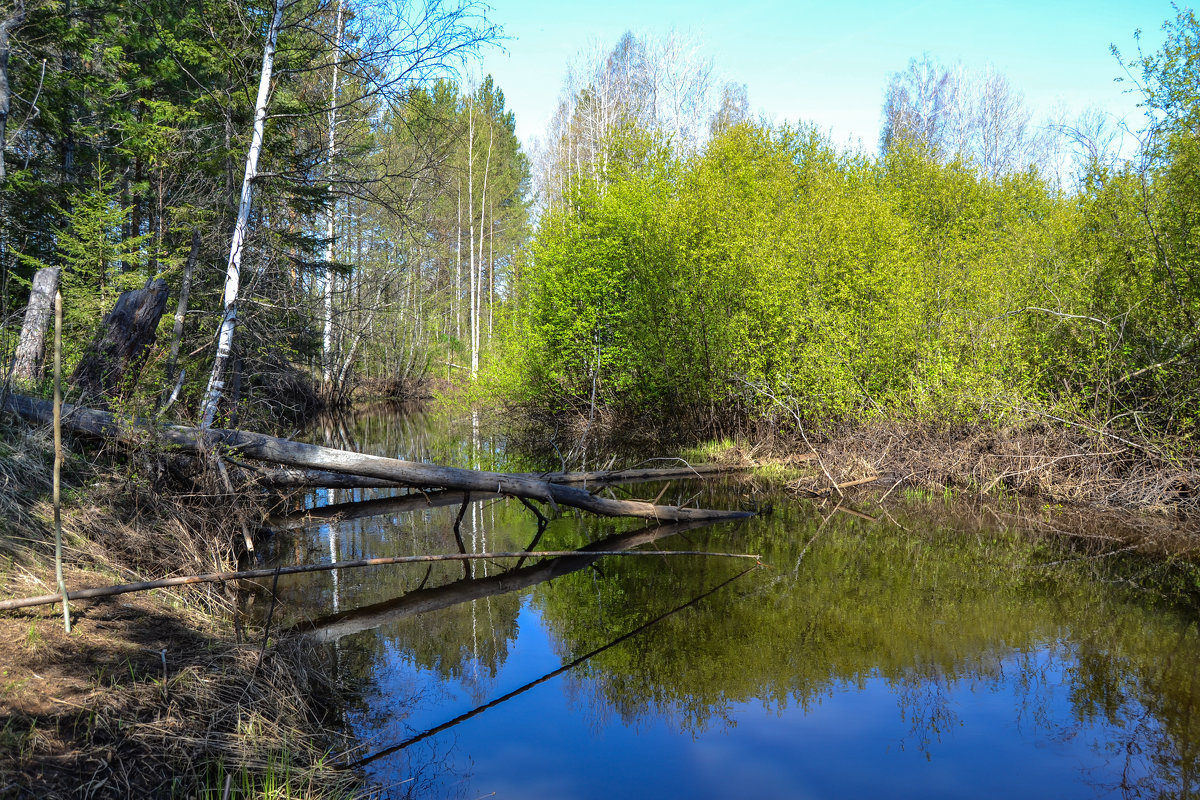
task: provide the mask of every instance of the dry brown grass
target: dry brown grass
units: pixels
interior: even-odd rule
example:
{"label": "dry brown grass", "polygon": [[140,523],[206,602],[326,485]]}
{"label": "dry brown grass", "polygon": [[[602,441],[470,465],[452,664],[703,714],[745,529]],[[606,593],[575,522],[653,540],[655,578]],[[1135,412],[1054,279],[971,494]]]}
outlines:
{"label": "dry brown grass", "polygon": [[314,719],[312,697],[329,691],[302,651],[288,640],[269,648],[259,668],[257,638],[242,645],[229,641],[222,629],[206,630],[194,612],[169,608],[149,597],[139,596],[124,601],[76,608],[72,634],[67,637],[54,611],[10,617],[0,629],[5,653],[2,665],[6,727],[0,739],[0,796],[48,798],[89,796],[106,798],[193,796],[225,768],[260,784],[286,769],[292,773],[291,790],[280,796],[323,796],[326,792],[300,790],[304,785],[346,790],[349,777],[323,767],[325,748],[331,743]]}
{"label": "dry brown grass", "polygon": [[[599,454],[624,450],[669,452],[705,441],[727,439],[730,446],[706,456],[706,460],[803,467],[809,474],[793,482],[795,489],[809,494],[830,492],[832,483],[843,484],[878,476],[880,486],[898,485],[940,490],[946,486],[982,497],[1012,494],[1105,509],[1135,509],[1173,515],[1196,515],[1200,510],[1200,457],[1170,454],[1153,442],[1120,438],[1059,420],[1034,415],[1005,425],[948,423],[923,419],[893,419],[828,426],[820,436],[809,430],[806,442],[790,419],[721,420],[714,412],[680,417],[665,426],[648,419],[633,419],[598,410],[589,421],[586,410],[554,417],[528,409],[516,409],[509,417],[524,420],[518,439],[523,448],[551,450],[571,469],[585,452],[595,459]],[[819,457],[812,466],[798,463],[814,454]]]}
{"label": "dry brown grass", "polygon": [[[72,634],[63,632],[59,606],[0,615],[0,689],[6,714],[0,733],[0,797],[133,797],[220,796],[224,775],[235,774],[234,788],[277,786],[280,797],[348,795],[347,778],[325,764],[325,750],[341,740],[321,724],[319,698],[331,696],[322,671],[294,641],[273,639],[259,664],[262,630],[235,628],[231,621],[232,596],[219,586],[74,604]],[[64,477],[64,530],[67,584],[71,588],[228,568],[236,563],[243,519],[257,523],[262,513],[255,498],[217,492],[204,472],[175,472],[160,456],[77,448]],[[9,597],[53,591],[49,441],[42,432],[17,424],[0,429],[0,512],[4,518],[0,587]]]}
{"label": "dry brown grass", "polygon": [[1188,515],[1200,512],[1200,464],[1169,457],[1148,445],[1119,441],[1082,428],[1033,419],[1005,427],[958,426],[927,423],[869,423],[850,428],[814,446],[826,463],[837,467],[832,476],[840,483],[876,474],[888,482],[930,489],[948,487],[982,496],[1014,494],[1050,502]]}

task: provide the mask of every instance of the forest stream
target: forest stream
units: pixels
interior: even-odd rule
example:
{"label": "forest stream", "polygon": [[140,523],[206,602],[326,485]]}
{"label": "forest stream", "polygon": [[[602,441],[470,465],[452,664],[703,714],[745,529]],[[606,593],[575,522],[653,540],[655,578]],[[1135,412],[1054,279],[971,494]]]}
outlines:
{"label": "forest stream", "polygon": [[[702,527],[649,529],[643,521],[603,519],[563,509],[535,543],[538,550],[623,549],[628,547],[760,554],[761,562],[696,555],[631,558],[609,556],[403,565],[280,577],[278,624],[307,631],[352,697],[337,713],[362,746],[348,757],[385,796],[434,798],[791,797],[1194,797],[1200,793],[1200,642],[1195,605],[1150,590],[1169,581],[1170,562],[1084,551],[1071,542],[1000,523],[1019,517],[899,489],[884,504],[819,502],[762,495],[748,478],[624,486],[631,496],[717,508],[760,507],[753,519]],[[268,565],[456,552],[455,518],[468,551],[522,551],[534,545],[538,520],[518,500],[490,498],[411,511],[376,505],[381,515],[280,527],[266,544]],[[473,423],[420,413],[376,410],[314,427],[310,441],[389,456],[484,469],[559,469],[559,462],[540,463]],[[315,490],[303,498],[307,508],[400,495],[404,490]]]}

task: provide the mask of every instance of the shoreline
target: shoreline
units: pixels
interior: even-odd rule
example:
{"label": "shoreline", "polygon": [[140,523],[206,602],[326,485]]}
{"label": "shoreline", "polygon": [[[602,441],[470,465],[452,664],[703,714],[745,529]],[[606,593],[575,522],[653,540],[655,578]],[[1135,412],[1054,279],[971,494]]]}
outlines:
{"label": "shoreline", "polygon": [[810,497],[875,476],[879,485],[941,491],[945,488],[979,498],[1015,496],[1106,511],[1146,513],[1200,522],[1200,455],[1171,453],[1155,442],[1140,442],[1083,425],[1036,414],[998,424],[895,418],[834,424],[821,431],[798,432],[794,423],[772,419],[723,421],[706,415],[680,415],[667,426],[653,420],[597,410],[590,422],[586,413],[554,414],[528,407],[505,410],[510,419],[520,418],[522,445],[552,449],[554,457],[603,459],[611,452],[633,449],[679,452],[692,459],[765,464],[801,471],[793,477],[791,488]]}

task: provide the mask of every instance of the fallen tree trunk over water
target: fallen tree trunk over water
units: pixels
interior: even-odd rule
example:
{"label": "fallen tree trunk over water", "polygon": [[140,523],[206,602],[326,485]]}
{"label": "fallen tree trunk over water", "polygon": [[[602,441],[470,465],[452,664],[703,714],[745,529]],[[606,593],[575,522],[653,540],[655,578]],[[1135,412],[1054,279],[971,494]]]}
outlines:
{"label": "fallen tree trunk over water", "polygon": [[[665,468],[637,468],[613,470],[539,473],[505,473],[515,476],[559,484],[591,484],[604,485],[617,483],[677,479],[701,478],[722,473],[749,470],[751,466],[732,466],[713,464],[699,464]],[[270,470],[256,470],[256,481],[261,485],[279,488],[329,488],[333,489],[392,488],[403,485],[389,480],[318,470],[292,469],[274,469]]]}
{"label": "fallen tree trunk over water", "polygon": [[[581,555],[579,550],[565,551],[533,551],[420,555],[377,558],[229,572],[208,573],[71,591],[67,593],[67,601],[104,597],[176,586],[270,577],[292,574],[398,564],[438,562],[543,557],[558,558]],[[759,554],[741,554],[700,551],[678,551],[599,550],[586,552],[589,557],[610,556],[670,556],[695,555],[758,560]],[[0,611],[13,610],[60,602],[63,598],[62,592],[46,595],[0,601]]]}
{"label": "fallen tree trunk over water", "polygon": [[[472,492],[486,492],[548,502],[552,507],[563,505],[607,516],[628,516],[662,521],[729,520],[753,516],[748,512],[698,509],[600,497],[576,487],[540,480],[524,475],[469,470],[382,457],[307,444],[251,432],[209,428],[203,429],[171,425],[155,426],[144,421],[124,419],[110,413],[64,404],[61,422],[66,429],[82,434],[128,442],[153,442],[175,452],[204,453],[223,450],[236,455],[303,469],[316,469],[391,481],[410,487],[455,489]],[[52,403],[24,396],[10,395],[5,408],[35,422],[46,423],[52,419]]]}

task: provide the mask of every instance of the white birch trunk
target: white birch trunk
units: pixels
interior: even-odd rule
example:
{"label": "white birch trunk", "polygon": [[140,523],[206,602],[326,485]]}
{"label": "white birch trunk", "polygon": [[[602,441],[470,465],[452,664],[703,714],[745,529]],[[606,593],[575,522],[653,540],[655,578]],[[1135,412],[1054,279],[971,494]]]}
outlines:
{"label": "white birch trunk", "polygon": [[251,204],[253,181],[257,174],[257,163],[262,148],[276,45],[286,0],[275,0],[274,13],[267,34],[256,102],[254,127],[248,153],[236,221],[232,237],[223,296],[224,313],[219,332],[217,351],[202,406],[201,427],[208,428],[212,426],[224,387],[224,373],[232,348],[243,249],[247,233]]}
{"label": "white birch trunk", "polygon": [[337,99],[338,67],[342,42],[342,28],[343,6],[340,0],[337,4],[335,41],[333,55],[329,111],[327,171],[329,178],[328,190],[331,198],[327,221],[326,270],[324,294],[323,376],[326,390],[330,390],[334,372],[333,353],[333,290],[335,275],[333,267],[336,199],[333,195],[334,187],[333,180],[334,170]]}
{"label": "white birch trunk", "polygon": [[461,341],[461,248],[462,216],[461,177],[457,182],[457,226],[456,245],[455,278],[453,297],[453,311],[455,319],[455,337]]}
{"label": "white birch trunk", "polygon": [[476,310],[477,298],[475,249],[475,222],[473,198],[474,103],[473,94],[469,100],[468,113],[469,126],[468,145],[468,205],[469,227],[469,271],[470,293],[470,312],[469,316],[471,348],[470,358],[471,362],[470,376],[473,381],[476,375],[477,353],[477,314]]}
{"label": "white birch trunk", "polygon": [[486,205],[486,197],[494,131],[489,117],[489,140],[481,197],[478,249],[478,275],[476,276],[477,294],[473,344],[472,349],[471,376],[472,382],[477,378],[482,324],[483,272],[485,263],[483,257]]}
{"label": "white birch trunk", "polygon": [[496,243],[496,210],[492,209],[492,219],[487,226],[487,344],[490,348],[492,344],[492,325],[496,317],[496,252],[493,248]]}

